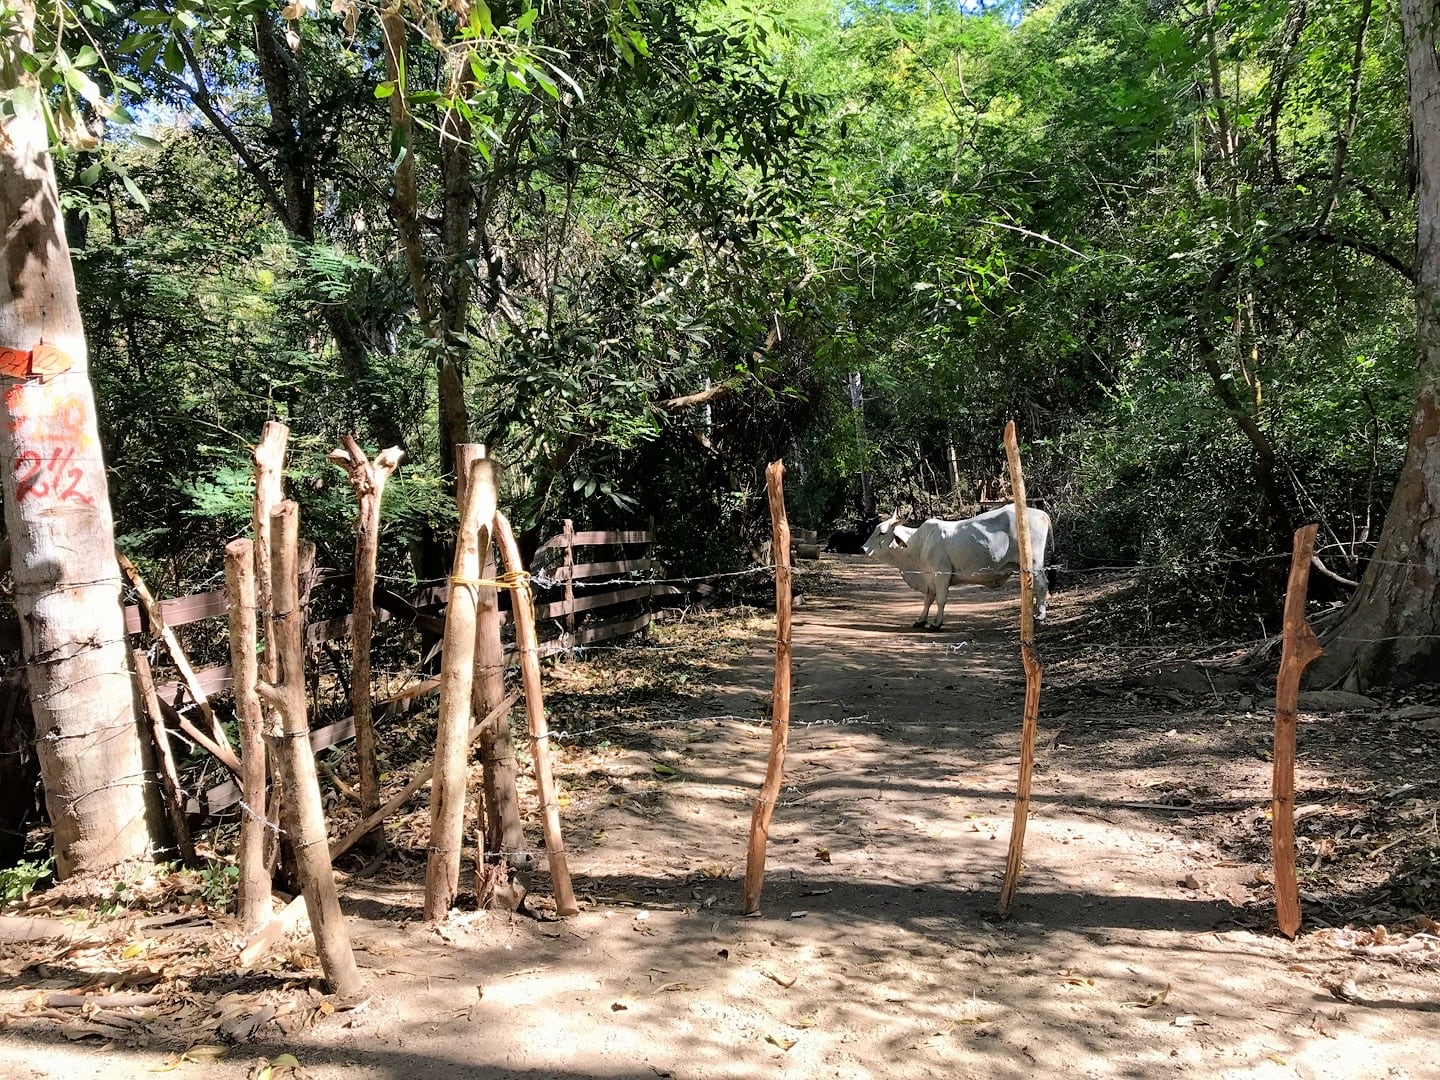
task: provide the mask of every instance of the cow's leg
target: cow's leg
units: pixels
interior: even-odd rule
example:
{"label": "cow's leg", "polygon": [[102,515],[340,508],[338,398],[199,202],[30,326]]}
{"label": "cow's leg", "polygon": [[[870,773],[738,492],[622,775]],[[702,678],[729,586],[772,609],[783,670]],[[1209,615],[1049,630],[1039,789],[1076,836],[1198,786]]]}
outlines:
{"label": "cow's leg", "polygon": [[935,598],[936,592],[932,577],[927,577],[927,583],[924,589],[924,602],[921,615],[913,624],[916,628],[925,628],[928,623],[928,618],[931,605]]}
{"label": "cow's leg", "polygon": [[1046,610],[1049,587],[1047,576],[1043,564],[1043,559],[1036,560],[1032,578],[1036,604],[1035,617],[1038,621],[1044,621],[1046,617]]}
{"label": "cow's leg", "polygon": [[937,575],[935,591],[937,611],[934,623],[932,624],[934,629],[939,629],[943,626],[945,610],[948,598],[948,592],[951,582],[951,576],[948,572]]}

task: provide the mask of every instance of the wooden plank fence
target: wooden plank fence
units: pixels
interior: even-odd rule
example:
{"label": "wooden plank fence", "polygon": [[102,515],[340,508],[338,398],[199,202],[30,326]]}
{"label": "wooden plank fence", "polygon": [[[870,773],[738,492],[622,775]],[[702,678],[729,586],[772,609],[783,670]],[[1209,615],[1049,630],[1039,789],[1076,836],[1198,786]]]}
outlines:
{"label": "wooden plank fence", "polygon": [[[539,644],[540,655],[547,656],[640,632],[655,618],[654,602],[685,596],[689,590],[667,583],[634,580],[642,575],[663,573],[663,567],[653,559],[653,531],[588,531],[562,533],[541,544],[532,563],[533,585],[543,593],[563,587],[564,597],[537,604],[537,618],[558,620],[559,636]],[[376,596],[375,624],[411,617],[439,622],[449,595],[447,583],[429,586],[408,598]],[[224,590],[215,590],[160,602],[166,626],[177,628],[228,614]],[[187,812],[212,814],[239,802],[238,785],[229,780],[188,799]],[[354,627],[351,615],[308,623],[303,634],[307,648],[349,637]],[[311,731],[310,740],[315,751],[327,749],[354,737],[353,715]],[[196,673],[199,685],[207,697],[227,692],[232,688],[232,670],[228,663],[200,668]],[[438,679],[424,679],[374,703],[379,709],[432,693],[438,688]],[[638,603],[646,605],[642,612],[575,627],[576,615],[593,616],[607,608]],[[156,686],[160,698],[177,709],[189,702],[189,693],[183,684],[175,680]],[[0,650],[18,651],[21,645],[17,623],[0,626]],[[143,627],[139,606],[125,607],[126,633],[139,634]],[[333,587],[350,581],[348,574],[325,577],[316,585]],[[576,561],[577,549],[608,549],[585,554],[589,561]],[[585,595],[575,596],[574,585],[587,582]],[[502,623],[511,622],[510,611],[501,610]],[[625,576],[613,584],[602,579]],[[507,645],[507,654],[513,655],[514,645]]]}

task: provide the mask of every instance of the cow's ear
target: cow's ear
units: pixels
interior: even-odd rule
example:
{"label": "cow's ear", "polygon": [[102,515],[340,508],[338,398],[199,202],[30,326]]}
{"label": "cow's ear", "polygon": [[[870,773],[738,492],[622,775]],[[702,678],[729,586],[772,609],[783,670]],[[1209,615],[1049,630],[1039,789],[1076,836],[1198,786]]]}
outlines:
{"label": "cow's ear", "polygon": [[905,540],[897,535],[894,535],[893,539],[896,545],[901,548],[907,548],[908,546]]}

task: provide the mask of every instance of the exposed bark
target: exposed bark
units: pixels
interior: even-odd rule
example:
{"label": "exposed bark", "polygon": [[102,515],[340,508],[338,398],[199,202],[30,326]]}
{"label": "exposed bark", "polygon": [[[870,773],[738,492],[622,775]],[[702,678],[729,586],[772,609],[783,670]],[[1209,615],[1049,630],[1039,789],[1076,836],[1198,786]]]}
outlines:
{"label": "exposed bark", "polygon": [[1417,272],[1416,293],[1417,355],[1416,392],[1406,456],[1374,555],[1340,623],[1323,640],[1326,653],[1312,668],[1314,682],[1333,685],[1347,680],[1360,687],[1386,682],[1400,684],[1431,679],[1440,667],[1440,487],[1440,61],[1437,57],[1437,13],[1433,0],[1402,0],[1401,10],[1406,48],[1411,117],[1417,160]]}
{"label": "exposed bark", "polygon": [[335,993],[346,997],[359,991],[361,984],[339,902],[327,844],[327,831],[309,735],[304,678],[304,610],[300,596],[298,541],[299,517],[297,504],[286,501],[273,512],[271,529],[272,609],[266,613],[276,645],[277,681],[259,683],[256,690],[279,713],[282,725],[277,756],[279,773],[285,785],[284,814],[285,830],[292,843],[303,896],[325,978]]}
{"label": "exposed bark", "polygon": [[558,794],[550,759],[550,739],[543,704],[536,636],[533,597],[511,526],[504,513],[497,510],[494,516],[495,539],[509,578],[514,581],[513,606],[517,651],[525,697],[537,796],[540,800],[547,863],[551,876],[557,915],[563,917],[578,914],[569,872],[559,813]]}
{"label": "exposed bark", "polygon": [[117,549],[116,555],[119,566],[135,591],[145,615],[149,633],[164,644],[192,699],[204,718],[209,729],[208,735],[213,744],[227,752],[231,751],[227,735],[218,721],[185,651],[174,632],[165,622],[162,609],[131,560]]}
{"label": "exposed bark", "polygon": [[1272,850],[1278,926],[1282,933],[1293,939],[1301,924],[1301,910],[1295,858],[1294,777],[1296,754],[1296,712],[1300,680],[1305,667],[1321,654],[1321,647],[1305,616],[1309,572],[1318,525],[1311,524],[1296,530],[1284,607],[1282,654],[1277,680],[1272,779]]}
{"label": "exposed bark", "polygon": [[766,471],[767,493],[772,525],[772,548],[775,567],[776,606],[776,645],[771,714],[771,738],[765,777],[753,808],[747,848],[747,864],[742,886],[742,908],[746,915],[759,912],[763,886],[767,843],[775,805],[781,791],[788,741],[792,680],[791,675],[792,587],[790,531],[784,498],[784,463],[778,460],[768,465]]}
{"label": "exposed bark", "polygon": [[176,766],[164,715],[146,653],[142,648],[132,651],[133,662],[158,761],[160,780],[164,804],[174,843],[184,865],[192,867],[197,865],[196,852],[185,815],[183,791]]}
{"label": "exposed bark", "polygon": [[1014,811],[1005,872],[998,907],[1002,915],[1007,914],[1013,900],[1022,868],[1023,849],[1030,804],[1038,723],[1039,703],[1043,666],[1036,652],[1034,640],[1035,600],[1025,483],[1014,422],[1009,421],[1003,433],[1016,516],[1016,533],[1020,567],[1020,643],[1026,686],[1022,720],[1021,749]]}
{"label": "exposed bark", "polygon": [[243,538],[231,542],[225,549],[226,590],[229,609],[229,640],[241,758],[241,809],[237,860],[240,877],[237,887],[237,914],[245,930],[253,931],[270,911],[271,881],[265,855],[267,766],[262,727],[262,712],[258,696],[257,617],[253,543]]}
{"label": "exposed bark", "polygon": [[479,574],[481,537],[489,544],[489,530],[495,514],[493,478],[488,484],[478,475],[494,467],[483,458],[472,465],[457,537],[447,608],[440,683],[440,700],[435,749],[435,778],[432,785],[431,822],[423,913],[426,922],[444,918],[458,894],[468,770],[467,753],[475,663],[476,623],[476,584]]}
{"label": "exposed bark", "polygon": [[[517,787],[517,766],[507,713],[482,723],[479,739],[479,754],[482,766],[484,801],[484,850],[504,855],[512,867],[528,867],[532,860],[522,853],[525,845]],[[505,698],[505,657],[502,639],[498,588],[482,585],[476,589],[477,611],[473,713],[478,717],[490,717]],[[481,545],[481,579],[495,581],[497,573],[494,544],[488,536]],[[466,444],[459,448],[459,458],[467,474],[471,463],[485,454],[483,445]],[[480,477],[498,484],[500,467],[497,461],[493,471]]]}
{"label": "exposed bark", "polygon": [[[10,98],[10,112],[0,121],[0,348],[14,353],[7,368],[35,372],[25,378],[0,377],[0,478],[3,482],[6,524],[12,547],[15,600],[59,876],[103,870],[128,859],[148,855],[163,830],[163,818],[127,656],[113,524],[81,320],[44,120],[32,98]],[[20,0],[17,32],[0,37],[0,91],[25,86],[34,96],[42,93],[21,65],[31,48],[35,9],[30,0]]]}
{"label": "exposed bark", "polygon": [[[384,487],[404,456],[398,446],[382,451],[372,463],[356,440],[346,435],[343,448],[331,452],[328,459],[346,471],[358,502],[354,564],[351,700],[355,726],[359,779],[359,800],[364,815],[373,814],[380,806],[378,755],[372,713],[371,641],[374,623],[374,601],[381,509]],[[378,829],[367,841],[370,850],[377,852],[384,847],[384,832]]]}
{"label": "exposed bark", "polygon": [[[252,505],[252,522],[257,610],[266,615],[263,622],[264,646],[259,663],[258,678],[272,682],[278,678],[274,629],[268,615],[273,609],[271,561],[271,516],[283,499],[284,465],[289,428],[278,421],[268,421],[262,428],[260,439],[253,451],[255,486]],[[266,811],[269,826],[265,833],[265,864],[268,872],[273,873],[280,859],[282,843],[279,824],[283,792],[277,788],[273,793]],[[277,727],[274,709],[262,701],[262,732],[270,733]],[[273,752],[266,753],[275,774]]]}

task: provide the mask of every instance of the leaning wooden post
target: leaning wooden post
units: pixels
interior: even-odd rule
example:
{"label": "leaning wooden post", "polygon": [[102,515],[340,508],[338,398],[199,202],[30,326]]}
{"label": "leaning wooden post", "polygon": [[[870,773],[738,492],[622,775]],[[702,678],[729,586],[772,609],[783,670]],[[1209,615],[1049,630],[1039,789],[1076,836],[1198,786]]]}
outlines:
{"label": "leaning wooden post", "polygon": [[752,813],[746,868],[743,886],[743,908],[745,915],[759,911],[766,859],[766,846],[774,808],[780,792],[787,749],[791,691],[791,628],[792,618],[790,534],[784,499],[783,477],[785,470],[782,460],[770,464],[766,471],[767,491],[772,523],[772,550],[775,562],[776,602],[776,651],[771,723],[771,742],[766,775]]}
{"label": "leaning wooden post", "polygon": [[[277,680],[276,649],[269,613],[273,610],[271,562],[271,516],[283,499],[283,474],[289,427],[278,421],[268,421],[263,425],[260,438],[252,453],[255,486],[252,503],[253,548],[257,611],[263,616],[264,648],[259,661],[258,677],[272,683]],[[283,794],[277,789],[269,800],[267,819],[271,826],[266,833],[266,868],[272,873],[280,857],[279,823]],[[277,726],[274,710],[262,700],[262,731],[273,734]]]}
{"label": "leaning wooden post", "polygon": [[1300,679],[1306,666],[1324,653],[1305,616],[1309,574],[1318,525],[1311,524],[1295,531],[1284,610],[1281,660],[1277,678],[1272,791],[1272,844],[1278,928],[1285,936],[1293,938],[1302,924],[1295,856],[1294,811],[1294,774],[1296,755],[1296,712]]}
{"label": "leaning wooden post", "polygon": [[271,912],[271,882],[265,859],[267,816],[265,744],[263,739],[261,706],[258,695],[257,621],[253,542],[243,538],[232,541],[225,549],[225,574],[228,605],[230,650],[241,759],[241,810],[237,861],[240,874],[237,890],[237,914],[245,931],[254,931]]}
{"label": "leaning wooden post", "polygon": [[[372,815],[380,806],[379,764],[372,712],[371,641],[374,623],[374,599],[382,498],[386,483],[404,456],[397,446],[381,451],[372,463],[354,438],[345,435],[342,448],[332,451],[327,459],[346,471],[358,504],[354,566],[351,702],[355,728],[362,816]],[[372,853],[384,849],[384,830],[379,827],[364,840]]]}
{"label": "leaning wooden post", "polygon": [[161,788],[167,815],[182,862],[187,866],[197,866],[197,856],[184,811],[181,788],[172,747],[163,712],[146,652],[142,649],[135,649],[132,654],[137,682],[159,760]]}
{"label": "leaning wooden post", "polygon": [[346,997],[359,991],[361,984],[339,902],[330,859],[320,791],[309,736],[303,670],[304,612],[300,605],[298,570],[299,507],[292,501],[284,501],[271,516],[271,608],[267,614],[276,648],[274,657],[279,679],[257,683],[257,692],[279,715],[282,727],[276,757],[284,787],[284,826],[293,848],[302,892],[324,974],[333,992]]}
{"label": "leaning wooden post", "polygon": [[431,923],[444,917],[458,896],[468,772],[468,738],[475,664],[477,590],[480,569],[479,538],[482,522],[493,520],[495,484],[483,478],[494,466],[482,458],[470,466],[449,584],[441,665],[439,715],[435,747],[435,771],[431,791],[431,831],[428,851],[423,918]]}
{"label": "leaning wooden post", "polygon": [[496,538],[514,591],[512,612],[516,628],[516,649],[520,664],[535,772],[537,792],[541,803],[546,852],[558,916],[576,915],[579,910],[574,897],[562,835],[556,789],[550,757],[550,743],[542,696],[533,597],[515,538],[507,517],[497,510],[494,517]]}
{"label": "leaning wooden post", "polygon": [[1004,440],[1014,496],[1016,532],[1020,566],[1020,626],[1021,654],[1026,680],[1026,688],[1021,740],[1021,755],[1014,813],[1005,873],[998,909],[1002,915],[1007,913],[1015,892],[1021,868],[1030,799],[1038,721],[1039,700],[1043,667],[1036,653],[1034,641],[1034,592],[1032,555],[1027,512],[1025,485],[1014,424],[1011,420],[1005,427]]}
{"label": "leaning wooden post", "polygon": [[117,549],[115,555],[120,568],[132,585],[149,624],[149,633],[163,643],[197,707],[206,721],[209,740],[228,753],[231,749],[226,733],[218,720],[189,660],[174,631],[165,622],[162,608],[149,589],[133,562],[122,552]]}
{"label": "leaning wooden post", "polygon": [[[476,588],[477,611],[473,713],[482,719],[478,741],[484,799],[484,828],[477,874],[483,874],[484,851],[504,854],[511,866],[529,865],[530,859],[524,855],[525,841],[517,787],[517,767],[507,711],[496,716],[496,709],[506,696],[505,681],[506,658],[502,639],[498,589],[493,585],[481,585]],[[497,575],[492,519],[482,522],[485,533],[480,539],[481,581],[493,582]],[[487,456],[483,444],[462,444],[456,447],[457,477],[461,479],[461,506],[472,462]],[[491,457],[492,469],[478,477],[479,482],[498,487],[501,470],[500,463]]]}

